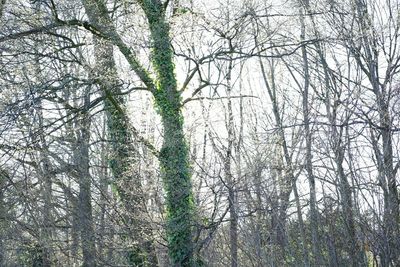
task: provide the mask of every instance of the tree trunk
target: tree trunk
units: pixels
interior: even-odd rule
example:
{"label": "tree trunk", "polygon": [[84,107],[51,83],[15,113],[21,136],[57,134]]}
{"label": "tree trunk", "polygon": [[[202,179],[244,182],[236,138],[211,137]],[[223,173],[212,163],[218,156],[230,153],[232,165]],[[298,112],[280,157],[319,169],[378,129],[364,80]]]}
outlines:
{"label": "tree trunk", "polygon": [[83,259],[82,267],[94,267],[97,265],[96,261],[95,238],[95,233],[93,223],[91,197],[91,177],[89,171],[89,156],[90,126],[89,106],[90,104],[90,88],[87,88],[84,93],[83,114],[78,119],[78,124],[79,128],[77,131],[77,146],[74,154],[75,154],[76,165],[80,176],[79,182],[79,201],[77,213],[78,213]]}
{"label": "tree trunk", "polygon": [[[94,36],[94,50],[96,61],[96,77],[100,82],[100,89],[105,99],[104,101],[106,112],[108,136],[111,142],[110,168],[115,179],[114,182],[128,215],[126,223],[134,230],[134,235],[130,238],[139,245],[133,248],[129,253],[130,257],[134,261],[143,265],[156,266],[158,265],[154,246],[152,238],[152,230],[143,220],[146,210],[146,201],[143,197],[143,192],[140,177],[136,165],[133,172],[130,167],[138,163],[134,153],[137,149],[133,145],[133,139],[128,117],[126,113],[126,104],[124,99],[121,95],[121,89],[118,83],[118,78],[116,66],[113,53],[113,46],[111,42],[98,37]],[[97,5],[96,1],[84,0],[85,9],[91,23],[95,25],[106,25],[108,17],[107,12]]]}
{"label": "tree trunk", "polygon": [[188,148],[185,139],[183,129],[183,117],[181,109],[181,97],[177,89],[177,85],[174,71],[173,54],[170,41],[168,24],[165,18],[165,13],[163,5],[160,1],[142,0],[140,3],[146,15],[148,21],[153,43],[152,56],[152,61],[157,77],[157,85],[154,92],[155,101],[162,119],[164,131],[164,139],[159,159],[161,167],[161,173],[167,195],[166,199],[167,211],[167,235],[169,248],[169,252],[173,266],[194,266],[193,245],[194,203],[192,192],[191,174],[189,164]]}
{"label": "tree trunk", "polygon": [[231,87],[232,60],[230,60],[228,69],[227,78],[227,113],[228,118],[227,119],[228,141],[225,158],[224,159],[224,169],[227,181],[228,191],[229,212],[230,216],[230,226],[229,231],[230,241],[230,245],[231,267],[238,267],[238,217],[236,208],[236,196],[235,185],[232,173],[231,163],[234,138],[233,112],[232,108],[231,93],[232,88]]}
{"label": "tree trunk", "polygon": [[[39,130],[38,139],[36,146],[38,150],[38,164],[36,170],[39,176],[40,187],[40,191],[43,201],[41,224],[42,226],[40,233],[39,247],[41,251],[41,255],[40,257],[42,262],[40,264],[44,267],[50,267],[52,263],[53,254],[52,250],[53,234],[52,195],[52,178],[50,173],[51,167],[51,163],[47,154],[49,149],[45,136],[44,127],[44,118],[42,102],[40,96],[35,107],[35,111],[37,118],[38,124],[37,126]],[[35,61],[35,77],[39,82],[42,78],[41,67],[40,68],[39,57],[35,55],[34,59]],[[36,4],[34,8],[38,14],[40,11],[40,5]],[[38,45],[39,43],[36,39],[34,44]],[[32,135],[32,139],[36,141],[36,137]]]}
{"label": "tree trunk", "polygon": [[[43,200],[43,207],[42,224],[43,228],[41,232],[41,238],[42,260],[43,258],[42,267],[50,267],[52,263],[53,254],[52,250],[53,234],[52,197],[52,184],[50,172],[51,163],[46,153],[48,149],[43,130],[40,133],[40,150],[39,154],[40,160],[40,164],[38,170],[41,180],[41,193]],[[43,129],[43,114],[42,109],[41,102],[39,102],[38,113],[39,129]]]}
{"label": "tree trunk", "polygon": [[167,235],[169,246],[169,253],[174,266],[193,266],[192,254],[193,250],[192,238],[193,212],[193,197],[191,191],[190,171],[188,164],[187,146],[184,137],[180,111],[174,111],[175,114],[168,112],[163,116],[164,136],[164,141],[160,157],[160,161],[163,179],[167,195],[166,199],[167,207]]}
{"label": "tree trunk", "polygon": [[[309,182],[310,196],[310,227],[312,240],[312,244],[313,258],[312,265],[318,266],[322,266],[322,261],[320,244],[319,231],[318,215],[316,199],[315,177],[314,176],[312,164],[312,152],[311,148],[312,144],[312,134],[310,130],[309,105],[309,76],[308,57],[307,53],[306,46],[303,45],[301,49],[303,62],[304,82],[303,93],[302,91],[303,116],[306,144],[306,169]],[[305,42],[305,17],[304,19],[303,9],[301,9],[300,23],[301,27],[301,31],[300,40]],[[308,9],[308,3],[306,0],[305,8]]]}
{"label": "tree trunk", "polygon": [[8,177],[8,173],[4,170],[0,168],[0,266],[7,266],[6,263],[6,236],[8,225],[7,220],[8,222],[7,213],[5,199],[5,194],[4,194],[7,182]]}
{"label": "tree trunk", "polygon": [[382,152],[381,154],[383,158],[382,162],[381,177],[386,180],[385,183],[381,183],[382,187],[387,184],[387,188],[382,189],[387,192],[383,196],[387,199],[384,199],[384,232],[387,243],[387,254],[389,262],[395,266],[400,265],[399,251],[400,253],[400,236],[399,225],[400,221],[399,212],[399,198],[396,181],[396,176],[393,161],[393,154],[391,124],[391,119],[388,104],[383,100],[385,97],[385,88],[382,88],[382,92],[377,95],[379,116],[380,120],[380,130],[382,141]]}

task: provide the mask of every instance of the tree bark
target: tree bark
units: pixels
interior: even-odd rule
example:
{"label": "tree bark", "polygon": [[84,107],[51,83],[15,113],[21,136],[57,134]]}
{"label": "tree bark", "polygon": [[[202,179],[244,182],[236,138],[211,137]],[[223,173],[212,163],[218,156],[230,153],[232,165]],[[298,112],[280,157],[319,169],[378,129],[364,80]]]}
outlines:
{"label": "tree bark", "polygon": [[79,129],[77,129],[77,146],[74,154],[76,162],[75,163],[80,176],[79,182],[79,201],[77,213],[78,213],[83,258],[82,267],[93,267],[97,266],[96,258],[95,239],[95,233],[93,225],[92,207],[91,200],[91,176],[89,172],[89,156],[90,126],[90,116],[89,112],[90,98],[90,88],[86,88],[84,93],[83,114],[78,119],[78,123]]}

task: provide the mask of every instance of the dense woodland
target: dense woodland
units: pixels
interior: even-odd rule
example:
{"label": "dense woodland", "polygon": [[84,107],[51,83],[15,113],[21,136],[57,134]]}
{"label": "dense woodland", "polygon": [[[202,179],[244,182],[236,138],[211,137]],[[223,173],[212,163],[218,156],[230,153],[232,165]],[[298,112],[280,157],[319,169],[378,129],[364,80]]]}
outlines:
{"label": "dense woodland", "polygon": [[400,266],[400,218],[399,213],[400,149],[400,0],[224,0],[212,1],[190,0],[0,0],[0,266],[173,266],[177,267],[218,266],[272,266]]}

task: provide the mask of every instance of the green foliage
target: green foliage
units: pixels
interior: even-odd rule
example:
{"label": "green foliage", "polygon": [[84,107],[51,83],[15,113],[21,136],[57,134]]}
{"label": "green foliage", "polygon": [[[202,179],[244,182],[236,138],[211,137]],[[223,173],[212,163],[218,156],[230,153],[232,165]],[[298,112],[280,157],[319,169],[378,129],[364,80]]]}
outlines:
{"label": "green foliage", "polygon": [[147,255],[141,250],[137,247],[134,248],[128,252],[128,260],[129,266],[142,267],[146,266],[146,261]]}
{"label": "green foliage", "polygon": [[[348,240],[348,237],[346,229],[346,220],[338,209],[334,210],[326,210],[322,213],[318,214],[320,222],[322,222],[319,231],[320,238],[328,241],[320,248],[322,249],[321,253],[325,262],[336,260],[340,266],[352,266],[352,256],[348,254],[350,244]],[[295,220],[296,221],[288,221],[286,226],[288,239],[288,244],[291,255],[286,254],[284,259],[280,259],[288,265],[291,263],[301,262],[303,257],[302,253],[301,239],[299,231],[299,222]],[[312,258],[312,243],[310,230],[311,226],[309,216],[304,221],[307,239],[306,248]],[[330,263],[334,265],[334,262]]]}
{"label": "green foliage", "polygon": [[43,265],[44,259],[43,255],[43,251],[42,247],[39,246],[41,245],[36,244],[32,249],[30,252],[30,254],[32,258],[32,267],[42,267]]}
{"label": "green foliage", "polygon": [[44,259],[43,252],[43,248],[37,243],[32,242],[21,247],[17,249],[17,262],[19,266],[26,266],[39,267],[43,266]]}
{"label": "green foliage", "polygon": [[187,8],[183,7],[176,7],[175,9],[174,7],[173,14],[176,15],[181,15],[191,12],[191,10]]}

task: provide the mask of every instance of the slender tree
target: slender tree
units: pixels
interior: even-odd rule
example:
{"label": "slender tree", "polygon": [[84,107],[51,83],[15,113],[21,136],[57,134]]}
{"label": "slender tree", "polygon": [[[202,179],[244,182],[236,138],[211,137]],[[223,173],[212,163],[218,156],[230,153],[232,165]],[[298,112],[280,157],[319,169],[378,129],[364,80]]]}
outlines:
{"label": "slender tree", "polygon": [[[315,178],[313,170],[312,155],[312,133],[310,127],[310,113],[309,92],[310,84],[309,63],[307,49],[306,45],[303,45],[301,49],[303,64],[304,84],[302,88],[302,105],[306,148],[305,161],[310,193],[310,227],[312,242],[313,259],[312,264],[318,266],[323,264],[321,253],[319,231],[318,214],[316,196],[316,191]],[[305,42],[306,32],[304,10],[308,13],[309,7],[308,0],[304,0],[304,8],[299,9],[301,13],[300,18],[300,28],[301,26],[300,40]]]}

